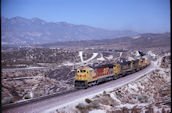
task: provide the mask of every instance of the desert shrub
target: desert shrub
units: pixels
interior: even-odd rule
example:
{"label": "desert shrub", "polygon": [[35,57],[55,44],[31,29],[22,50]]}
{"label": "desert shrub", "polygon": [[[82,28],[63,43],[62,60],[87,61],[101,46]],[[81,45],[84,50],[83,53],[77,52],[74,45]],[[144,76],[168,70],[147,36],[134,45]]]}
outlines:
{"label": "desert shrub", "polygon": [[105,96],[111,97],[110,94],[105,93],[105,94],[102,95]]}
{"label": "desert shrub", "polygon": [[40,93],[38,92],[34,92],[34,97],[39,97],[40,95]]}
{"label": "desert shrub", "polygon": [[148,97],[144,95],[141,95],[137,96],[138,101],[142,103],[144,103],[148,102]]}
{"label": "desert shrub", "polygon": [[103,96],[107,96],[110,97],[110,93],[109,95],[105,90],[103,93]]}
{"label": "desert shrub", "polygon": [[105,90],[103,93],[103,95],[106,95],[107,94]]}
{"label": "desert shrub", "polygon": [[116,104],[115,100],[112,100],[114,99],[108,96],[104,97],[102,97],[98,99],[99,103],[104,104],[102,105],[107,105],[114,106]]}
{"label": "desert shrub", "polygon": [[101,96],[97,95],[96,94],[95,98],[99,98]]}
{"label": "desert shrub", "polygon": [[[87,106],[87,104],[80,103],[75,107],[82,113],[88,113],[88,111],[92,109],[96,109],[100,107],[99,102],[96,100],[92,100],[94,101],[90,101],[90,102]],[[89,98],[88,100],[90,100]]]}
{"label": "desert shrub", "polygon": [[10,97],[4,97],[1,101],[2,104],[8,104],[12,102],[13,98],[12,96]]}
{"label": "desert shrub", "polygon": [[129,113],[129,109],[125,107],[122,108],[122,113]]}
{"label": "desert shrub", "polygon": [[90,103],[93,101],[91,100],[87,98],[86,97],[85,102]]}
{"label": "desert shrub", "polygon": [[80,103],[75,107],[80,110],[83,109],[84,109],[88,106],[84,105],[86,104]]}
{"label": "desert shrub", "polygon": [[100,107],[99,102],[97,100],[91,101],[90,100],[90,99],[87,99],[87,102],[89,100],[90,103],[88,104],[79,103],[76,107],[80,112],[81,113],[87,113],[92,109],[96,109]]}
{"label": "desert shrub", "polygon": [[40,92],[40,96],[43,96],[42,92],[41,94]]}
{"label": "desert shrub", "polygon": [[98,101],[96,100],[92,101],[89,105],[89,107],[94,108],[98,108],[100,105]]}

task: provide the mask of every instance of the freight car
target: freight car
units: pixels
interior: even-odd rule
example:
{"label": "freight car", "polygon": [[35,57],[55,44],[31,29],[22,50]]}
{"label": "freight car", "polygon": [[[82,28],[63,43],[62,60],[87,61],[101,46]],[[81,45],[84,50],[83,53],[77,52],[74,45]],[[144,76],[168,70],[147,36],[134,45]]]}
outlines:
{"label": "freight car", "polygon": [[127,75],[133,73],[142,69],[149,65],[149,61],[148,58],[141,58],[139,59],[138,59],[130,61],[119,63],[115,63],[103,65],[98,66],[94,67],[85,66],[78,68],[76,73],[75,76],[74,84],[75,88],[86,88],[90,86],[96,85],[102,82],[116,79]]}

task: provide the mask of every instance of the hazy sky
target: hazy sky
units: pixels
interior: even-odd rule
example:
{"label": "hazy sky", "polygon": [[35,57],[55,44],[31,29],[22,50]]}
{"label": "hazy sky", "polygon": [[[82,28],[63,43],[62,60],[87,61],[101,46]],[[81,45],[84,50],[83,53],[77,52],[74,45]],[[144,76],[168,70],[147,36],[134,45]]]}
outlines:
{"label": "hazy sky", "polygon": [[9,18],[13,17],[18,16],[29,18],[37,17],[46,21],[50,21],[57,22],[63,21],[74,24],[81,24],[113,30],[132,30],[138,32],[154,32],[152,33],[161,32],[170,32],[170,0],[1,0],[1,12],[2,16]]}

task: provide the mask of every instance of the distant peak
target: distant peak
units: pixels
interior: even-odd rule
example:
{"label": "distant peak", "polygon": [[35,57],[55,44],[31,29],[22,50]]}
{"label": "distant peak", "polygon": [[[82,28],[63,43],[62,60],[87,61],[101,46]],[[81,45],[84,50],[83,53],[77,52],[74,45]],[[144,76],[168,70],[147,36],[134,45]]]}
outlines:
{"label": "distant peak", "polygon": [[62,21],[60,22],[55,22],[58,24],[70,24],[68,22]]}
{"label": "distant peak", "polygon": [[12,19],[8,19],[14,22],[18,21],[22,22],[30,20],[22,17],[17,16],[15,17],[10,18]]}
{"label": "distant peak", "polygon": [[35,21],[45,21],[40,19],[40,18],[35,17],[30,20]]}
{"label": "distant peak", "polygon": [[19,16],[16,16],[11,18],[12,19],[27,19]]}
{"label": "distant peak", "polygon": [[72,26],[73,24],[63,21],[59,22],[56,22],[56,24],[64,25],[68,25]]}

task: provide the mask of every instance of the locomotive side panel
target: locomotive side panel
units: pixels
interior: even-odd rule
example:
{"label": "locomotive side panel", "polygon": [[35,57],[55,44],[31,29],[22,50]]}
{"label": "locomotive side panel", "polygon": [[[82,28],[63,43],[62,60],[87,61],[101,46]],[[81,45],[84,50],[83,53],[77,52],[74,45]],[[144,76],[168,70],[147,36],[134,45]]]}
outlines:
{"label": "locomotive side panel", "polygon": [[139,69],[139,59],[135,60],[133,62],[133,69],[135,69],[135,71],[138,67]]}
{"label": "locomotive side panel", "polygon": [[96,79],[107,77],[108,75],[113,73],[113,68],[105,67],[103,68],[99,68],[95,69],[96,76],[92,77],[94,78],[98,78]]}
{"label": "locomotive side panel", "polygon": [[120,64],[121,68],[120,71],[121,69],[121,73],[127,73],[127,72],[132,70],[132,68],[131,63],[133,62],[125,62]]}

